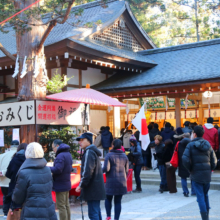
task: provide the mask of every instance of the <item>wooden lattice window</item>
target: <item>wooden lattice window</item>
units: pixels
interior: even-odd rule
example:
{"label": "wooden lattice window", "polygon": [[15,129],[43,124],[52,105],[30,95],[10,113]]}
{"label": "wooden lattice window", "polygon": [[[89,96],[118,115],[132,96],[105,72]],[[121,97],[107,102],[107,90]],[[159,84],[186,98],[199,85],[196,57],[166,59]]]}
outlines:
{"label": "wooden lattice window", "polygon": [[144,49],[132,33],[128,28],[125,22],[121,19],[116,22],[110,27],[105,30],[100,34],[94,35],[91,39],[102,44],[108,45],[109,46],[116,47],[122,49],[131,50],[135,52],[142,50],[144,50]]}

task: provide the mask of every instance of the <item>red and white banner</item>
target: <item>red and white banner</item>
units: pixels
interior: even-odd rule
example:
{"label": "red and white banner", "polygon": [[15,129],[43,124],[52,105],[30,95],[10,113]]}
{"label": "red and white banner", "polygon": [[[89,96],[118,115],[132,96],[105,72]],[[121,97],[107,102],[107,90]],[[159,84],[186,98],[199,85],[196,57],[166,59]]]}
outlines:
{"label": "red and white banner", "polygon": [[148,131],[146,119],[144,111],[144,107],[145,103],[141,108],[139,112],[137,113],[135,118],[132,120],[132,124],[140,131],[140,135],[139,140],[141,141],[142,149],[145,150],[146,150],[150,142],[150,139]]}

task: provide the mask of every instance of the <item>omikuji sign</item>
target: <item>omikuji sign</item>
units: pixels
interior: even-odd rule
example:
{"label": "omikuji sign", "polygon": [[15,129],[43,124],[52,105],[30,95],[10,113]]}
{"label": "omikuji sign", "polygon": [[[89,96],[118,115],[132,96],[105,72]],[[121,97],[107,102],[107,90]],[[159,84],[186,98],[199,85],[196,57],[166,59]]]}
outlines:
{"label": "omikuji sign", "polygon": [[35,124],[35,102],[33,101],[26,101],[24,102],[18,102],[14,103],[2,104],[0,106],[0,126],[9,126],[24,125]]}
{"label": "omikuji sign", "polygon": [[[68,125],[83,125],[84,121],[85,109],[84,104],[78,103],[59,102],[47,101],[23,101],[25,102],[20,102],[4,104],[0,104],[0,127],[7,126],[17,126],[21,125],[40,124]],[[87,109],[85,124],[89,124],[89,110]]]}

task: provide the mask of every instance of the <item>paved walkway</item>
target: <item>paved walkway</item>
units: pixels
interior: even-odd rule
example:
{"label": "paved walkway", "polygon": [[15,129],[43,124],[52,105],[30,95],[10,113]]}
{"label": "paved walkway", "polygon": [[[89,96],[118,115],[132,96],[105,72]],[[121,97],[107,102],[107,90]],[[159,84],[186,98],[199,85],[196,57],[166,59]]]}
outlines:
{"label": "paved walkway", "polygon": [[[158,191],[158,186],[149,186],[145,185],[143,188],[143,192],[138,194],[132,193],[128,194],[123,197],[122,203],[122,211],[120,219],[123,220],[183,220],[181,219],[190,220],[201,219],[198,207],[196,200],[196,197],[184,197],[182,193],[182,189],[178,189],[178,193],[174,194],[169,194],[166,192],[161,195]],[[220,191],[210,190],[209,194],[210,196],[210,203],[211,207],[210,216],[210,220],[220,220]],[[81,208],[78,201],[75,205],[71,204],[71,220],[81,220]],[[104,220],[106,216],[104,204],[102,200],[101,204],[102,214],[103,220]],[[83,206],[85,220],[88,220],[87,206],[86,203]],[[2,219],[2,210],[0,210],[0,216]]]}

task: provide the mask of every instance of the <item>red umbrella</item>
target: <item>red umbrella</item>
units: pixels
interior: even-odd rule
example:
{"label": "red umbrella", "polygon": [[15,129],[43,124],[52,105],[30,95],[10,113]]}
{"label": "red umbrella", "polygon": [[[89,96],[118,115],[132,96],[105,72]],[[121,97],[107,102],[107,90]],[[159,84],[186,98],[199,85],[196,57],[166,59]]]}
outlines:
{"label": "red umbrella", "polygon": [[109,96],[95,90],[91,89],[89,85],[87,83],[86,88],[78,89],[67,91],[55,94],[46,96],[46,98],[54,100],[66,101],[71,102],[75,102],[88,104],[106,106],[123,107],[127,106],[126,105],[114,99]]}

